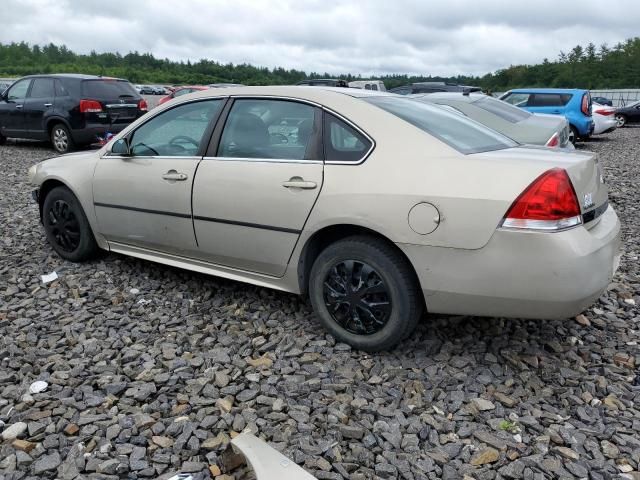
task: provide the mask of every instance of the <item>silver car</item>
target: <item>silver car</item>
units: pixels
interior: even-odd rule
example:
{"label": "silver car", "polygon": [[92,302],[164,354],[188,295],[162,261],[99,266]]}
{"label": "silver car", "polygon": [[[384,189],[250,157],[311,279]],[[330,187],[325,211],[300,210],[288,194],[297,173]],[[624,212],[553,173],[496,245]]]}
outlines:
{"label": "silver car", "polygon": [[573,145],[570,141],[570,128],[566,118],[557,115],[533,114],[501,100],[482,94],[451,93],[415,94],[410,97],[422,101],[442,105],[452,108],[474,120],[479,122],[523,144],[539,145],[551,147],[574,149]]}
{"label": "silver car", "polygon": [[29,171],[47,238],[58,255],[71,261],[85,261],[101,249],[308,296],[322,325],[338,339],[364,350],[390,349],[413,331],[424,310],[435,313],[559,319],[579,313],[600,296],[614,274],[619,257],[620,223],[611,205],[598,161],[591,153],[562,153],[539,147],[525,147],[463,116],[401,96],[356,89],[287,86],[211,89],[179,97],[158,107],[126,128],[101,150],[57,157],[37,164]]}

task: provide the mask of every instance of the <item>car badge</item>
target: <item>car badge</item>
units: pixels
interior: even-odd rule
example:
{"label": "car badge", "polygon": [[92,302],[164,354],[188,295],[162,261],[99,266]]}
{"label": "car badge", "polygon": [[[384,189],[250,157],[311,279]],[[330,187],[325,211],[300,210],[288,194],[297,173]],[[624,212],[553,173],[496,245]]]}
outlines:
{"label": "car badge", "polygon": [[124,104],[125,100],[124,102],[124,99],[121,99],[119,100],[121,104]]}
{"label": "car badge", "polygon": [[584,195],[584,209],[589,208],[595,205],[593,201],[592,194],[591,192]]}

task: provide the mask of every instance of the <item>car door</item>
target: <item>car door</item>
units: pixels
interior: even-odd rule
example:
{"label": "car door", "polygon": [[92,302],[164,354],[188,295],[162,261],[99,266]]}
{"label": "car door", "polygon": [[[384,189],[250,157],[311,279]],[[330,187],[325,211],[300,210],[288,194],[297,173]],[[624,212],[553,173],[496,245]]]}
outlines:
{"label": "car door", "polygon": [[32,78],[28,78],[15,83],[8,89],[0,102],[0,132],[7,137],[28,137],[27,131],[25,125],[23,107],[24,109],[24,102],[32,82]]}
{"label": "car door", "polygon": [[321,109],[309,104],[285,99],[236,98],[231,105],[223,129],[221,124],[213,138],[220,138],[219,142],[214,141],[208,153],[199,166],[193,189],[193,209],[194,227],[202,259],[215,264],[273,276],[282,276],[301,232],[322,187],[323,179],[323,167],[321,141]]}
{"label": "car door", "polygon": [[48,136],[44,122],[44,117],[53,111],[55,96],[54,79],[50,78],[34,78],[31,88],[27,97],[24,102],[23,107],[25,126],[28,132],[30,138],[43,139],[47,139]]}
{"label": "car door", "polygon": [[192,221],[191,202],[191,187],[197,167],[209,141],[213,127],[225,100],[224,98],[215,98],[181,104],[157,114],[112,146],[112,150],[119,151],[116,147],[125,143],[126,154],[107,153],[98,162],[94,173],[93,188],[95,211],[100,231],[108,241],[185,256],[193,256],[197,250]]}

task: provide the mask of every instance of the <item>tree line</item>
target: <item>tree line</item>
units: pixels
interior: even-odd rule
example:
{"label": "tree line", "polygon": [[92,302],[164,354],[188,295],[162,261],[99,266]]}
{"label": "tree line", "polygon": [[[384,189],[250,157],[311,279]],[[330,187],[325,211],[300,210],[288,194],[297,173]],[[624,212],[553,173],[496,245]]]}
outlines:
{"label": "tree line", "polygon": [[[0,76],[13,77],[41,73],[81,73],[125,78],[134,83],[175,84],[241,83],[250,85],[293,84],[305,79],[335,77],[327,73],[307,72],[294,69],[260,67],[247,64],[222,63],[206,59],[195,62],[155,58],[151,53],[130,52],[124,55],[117,53],[99,53],[79,54],[72,51],[64,45],[31,45],[25,42],[13,42],[8,44],[0,44]],[[585,47],[578,45],[568,52],[560,52],[556,60],[550,61],[546,57],[542,63],[534,65],[515,65],[481,76],[463,76],[443,77],[427,75],[382,75],[374,78],[383,80],[388,89],[409,83],[425,81],[445,81],[479,86],[486,90],[501,91],[519,87],[548,87],[602,89],[623,88],[640,88],[640,37],[634,37],[610,47],[605,44],[597,47],[591,42]],[[344,74],[337,77],[349,81],[361,79],[359,75]]]}

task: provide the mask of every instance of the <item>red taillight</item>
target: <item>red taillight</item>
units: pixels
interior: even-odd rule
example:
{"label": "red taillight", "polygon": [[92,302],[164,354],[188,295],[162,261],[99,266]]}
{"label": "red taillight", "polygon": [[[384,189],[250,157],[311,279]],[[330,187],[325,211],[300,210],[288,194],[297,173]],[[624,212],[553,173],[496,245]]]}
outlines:
{"label": "red taillight", "polygon": [[554,168],[542,174],[532,183],[525,190],[514,202],[503,219],[501,226],[506,228],[544,230],[551,231],[564,229],[578,225],[582,223],[579,204],[575,191],[566,171],[560,168]]}
{"label": "red taillight", "polygon": [[581,110],[583,114],[587,116],[591,116],[590,107],[590,97],[588,93],[585,93],[582,98]]}
{"label": "red taillight", "polygon": [[558,147],[559,145],[559,136],[557,132],[548,140],[548,141],[546,144],[547,147]]}
{"label": "red taillight", "polygon": [[143,99],[141,99],[138,103],[138,109],[141,111],[148,111],[148,107],[147,102]]}
{"label": "red taillight", "polygon": [[101,103],[95,100],[82,99],[80,102],[80,113],[97,113],[103,111]]}
{"label": "red taillight", "polygon": [[610,109],[598,109],[600,110],[596,110],[595,113],[605,116],[609,116],[614,114],[615,112],[614,110]]}

